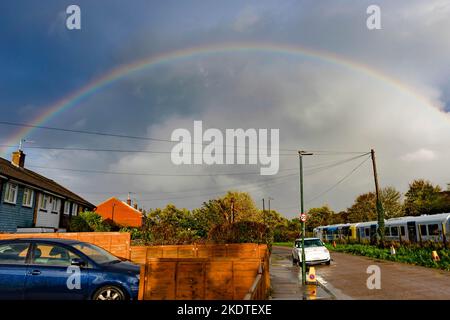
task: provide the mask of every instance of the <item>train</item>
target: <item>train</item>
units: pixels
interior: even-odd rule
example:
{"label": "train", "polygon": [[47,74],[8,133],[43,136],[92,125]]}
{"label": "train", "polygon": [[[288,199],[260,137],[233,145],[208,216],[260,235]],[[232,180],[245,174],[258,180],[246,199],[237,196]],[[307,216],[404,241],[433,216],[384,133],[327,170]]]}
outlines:
{"label": "train", "polygon": [[[449,240],[450,236],[450,213],[439,213],[441,214],[414,216],[406,216],[385,220],[385,240],[390,241],[397,241],[420,242],[424,241],[441,242],[445,242]],[[314,236],[319,238],[323,241],[344,240],[352,240],[358,242],[369,242],[375,240],[378,226],[378,221],[368,221],[370,222],[351,223],[320,226],[313,230]]]}

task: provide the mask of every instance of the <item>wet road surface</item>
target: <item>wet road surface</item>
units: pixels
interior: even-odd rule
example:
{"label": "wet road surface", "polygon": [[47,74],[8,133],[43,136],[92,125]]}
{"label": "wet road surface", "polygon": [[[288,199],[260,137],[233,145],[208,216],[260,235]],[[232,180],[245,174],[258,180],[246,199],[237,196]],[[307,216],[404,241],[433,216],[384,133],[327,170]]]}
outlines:
{"label": "wet road surface", "polygon": [[[325,290],[318,289],[318,298],[327,299],[371,299],[394,300],[419,299],[434,299],[450,300],[450,272],[446,271],[393,262],[378,260],[342,253],[331,252],[332,262],[330,266],[322,265],[316,267],[316,274]],[[275,298],[293,297],[299,294],[295,289],[295,280],[298,285],[302,283],[297,274],[302,272],[299,267],[293,266],[290,257],[291,248],[281,247],[274,247],[272,252],[271,279]],[[367,281],[371,274],[367,273],[367,268],[374,265],[380,267],[381,283],[380,289],[368,289]]]}
{"label": "wet road surface", "polygon": [[271,276],[271,284],[272,288],[271,299],[288,300],[322,300],[335,299],[332,295],[323,288],[319,286],[313,285],[302,286],[302,277],[301,268],[298,266],[294,266],[290,257],[290,248],[273,247],[271,258],[270,272]]}

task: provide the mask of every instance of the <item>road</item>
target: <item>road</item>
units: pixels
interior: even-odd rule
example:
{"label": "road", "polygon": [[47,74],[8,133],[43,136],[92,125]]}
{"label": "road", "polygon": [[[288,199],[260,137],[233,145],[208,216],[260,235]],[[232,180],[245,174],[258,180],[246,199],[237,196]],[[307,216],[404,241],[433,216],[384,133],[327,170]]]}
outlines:
{"label": "road", "polygon": [[290,257],[290,249],[283,247],[273,247],[271,258],[270,272],[271,276],[271,286],[272,288],[271,299],[278,300],[311,300],[313,299],[322,300],[335,299],[325,288],[314,286],[302,287],[301,270],[298,266],[294,266]]}
{"label": "road", "polygon": [[[450,300],[450,272],[400,263],[372,259],[364,257],[341,253],[331,252],[332,264],[328,266],[316,266],[317,276],[324,288],[322,296],[323,299],[362,299],[367,300],[371,299],[390,300],[422,299],[445,300]],[[273,297],[289,296],[285,288],[287,284],[279,280],[284,278],[289,280],[290,287],[296,284],[292,278],[285,276],[290,273],[301,273],[300,268],[289,264],[290,248],[282,247],[274,247],[272,254],[272,267],[271,272],[273,291]],[[367,272],[367,268],[372,265],[380,267],[381,283],[381,288],[369,290],[367,286],[367,279],[371,276]],[[284,267],[280,269],[280,261],[284,261]],[[302,282],[296,281],[297,285]],[[291,296],[296,295],[292,292]]]}

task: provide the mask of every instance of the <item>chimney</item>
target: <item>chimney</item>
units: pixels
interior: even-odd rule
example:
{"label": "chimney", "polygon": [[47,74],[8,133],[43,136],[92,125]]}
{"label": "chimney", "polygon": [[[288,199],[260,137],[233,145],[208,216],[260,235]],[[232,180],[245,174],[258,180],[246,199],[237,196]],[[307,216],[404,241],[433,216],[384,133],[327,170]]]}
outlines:
{"label": "chimney", "polygon": [[19,150],[12,153],[12,161],[11,159],[12,164],[18,167],[23,168],[24,168],[25,158],[26,155],[25,154],[22,150],[19,149]]}
{"label": "chimney", "polygon": [[131,205],[131,201],[130,192],[128,192],[128,197],[126,202],[130,207]]}

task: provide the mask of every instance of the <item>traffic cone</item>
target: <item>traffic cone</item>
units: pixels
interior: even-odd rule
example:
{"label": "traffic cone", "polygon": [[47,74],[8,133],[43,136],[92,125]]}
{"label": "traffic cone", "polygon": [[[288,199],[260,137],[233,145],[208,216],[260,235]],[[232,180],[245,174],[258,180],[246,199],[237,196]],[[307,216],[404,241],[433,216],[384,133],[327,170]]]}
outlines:
{"label": "traffic cone", "polygon": [[309,269],[309,270],[306,281],[307,284],[317,284],[317,280],[315,270],[315,268],[311,266]]}
{"label": "traffic cone", "polygon": [[438,251],[432,251],[432,257],[434,261],[440,261],[440,258],[437,252]]}
{"label": "traffic cone", "polygon": [[307,291],[306,289],[307,295],[307,300],[316,300],[317,298],[317,287],[314,285],[307,285]]}

